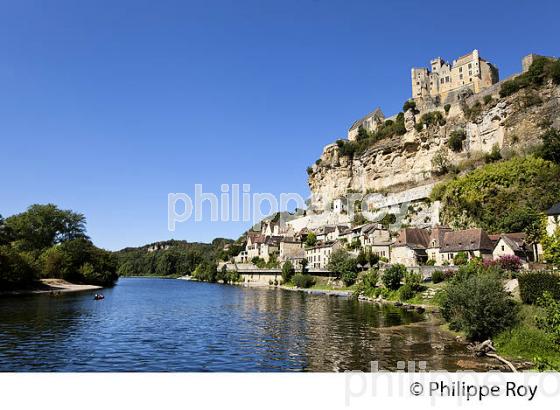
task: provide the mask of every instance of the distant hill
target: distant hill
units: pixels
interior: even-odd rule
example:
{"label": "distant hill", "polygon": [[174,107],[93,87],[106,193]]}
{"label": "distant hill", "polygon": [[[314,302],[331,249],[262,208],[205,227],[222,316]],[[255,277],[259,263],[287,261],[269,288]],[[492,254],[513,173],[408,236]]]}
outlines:
{"label": "distant hill", "polygon": [[224,246],[233,244],[234,240],[223,238],[216,238],[211,243],[191,242],[180,240],[171,240],[155,242],[138,247],[128,247],[114,253],[118,261],[118,272],[120,276],[153,276],[174,277],[188,275],[204,260],[215,261],[222,258],[228,251],[224,250]]}

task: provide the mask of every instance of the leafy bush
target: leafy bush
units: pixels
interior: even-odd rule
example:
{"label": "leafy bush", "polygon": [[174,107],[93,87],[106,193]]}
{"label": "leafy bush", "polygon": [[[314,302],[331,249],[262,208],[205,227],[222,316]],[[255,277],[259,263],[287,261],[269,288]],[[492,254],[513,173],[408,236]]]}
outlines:
{"label": "leafy bush", "polygon": [[370,268],[364,276],[363,275],[362,281],[364,284],[366,288],[371,289],[376,288],[379,280],[379,273],[378,269],[374,268]]}
{"label": "leafy bush", "polygon": [[317,238],[315,233],[313,232],[309,232],[307,236],[305,244],[308,246],[314,246],[317,242]]}
{"label": "leafy bush", "polygon": [[537,57],[526,72],[514,78],[503,83],[500,89],[500,97],[506,97],[511,95],[524,88],[531,86],[538,86],[542,84],[546,78],[549,78],[558,85],[560,82],[560,61],[551,59],[544,57]]}
{"label": "leafy bush", "polygon": [[499,146],[496,143],[492,148],[491,152],[486,154],[485,153],[484,159],[487,164],[499,161],[502,157]]}
{"label": "leafy bush", "polygon": [[426,263],[427,266],[434,266],[436,264],[436,260],[432,259],[429,259]]}
{"label": "leafy bush", "polygon": [[450,104],[445,104],[444,106],[444,110],[446,114],[448,114],[450,110],[451,106]]}
{"label": "leafy bush", "polygon": [[310,166],[308,166],[306,170],[307,174],[310,175],[313,173],[313,168]]}
{"label": "leafy bush", "polygon": [[453,258],[453,263],[458,266],[467,264],[468,260],[468,256],[466,252],[458,252]]}
{"label": "leafy bush", "polygon": [[217,265],[213,261],[205,260],[199,264],[196,268],[192,274],[193,277],[198,280],[213,283],[217,282]]}
{"label": "leafy bush", "polygon": [[441,126],[445,125],[446,121],[443,115],[440,111],[433,111],[424,114],[421,116],[420,121],[421,124],[425,124],[427,126],[435,125],[439,125]]}
{"label": "leafy bush", "polygon": [[557,164],[560,164],[560,131],[553,128],[550,128],[541,135],[540,138],[542,140],[542,144],[537,153],[538,156],[546,160],[551,161]]}
{"label": "leafy bush", "polygon": [[289,283],[294,275],[295,274],[295,270],[293,264],[289,261],[287,261],[283,264],[282,269],[282,278],[284,282],[285,283]]}
{"label": "leafy bush", "polygon": [[444,281],[445,277],[444,272],[440,270],[437,270],[432,273],[432,282],[435,284],[439,283]]}
{"label": "leafy bush", "polygon": [[542,317],[537,317],[537,326],[546,332],[558,348],[560,348],[560,302],[548,291],[544,293],[542,297],[538,299],[537,304],[541,307],[545,309],[545,315]]}
{"label": "leafy bush", "polygon": [[307,274],[298,273],[293,276],[292,281],[294,285],[298,288],[308,288],[314,285],[315,284],[315,280],[311,275]]}
{"label": "leafy bush", "polygon": [[382,276],[382,282],[388,289],[393,290],[397,290],[401,286],[401,282],[405,275],[407,271],[406,267],[401,264],[395,264],[385,270]]}
{"label": "leafy bush", "polygon": [[499,258],[496,262],[500,268],[506,271],[513,272],[518,272],[522,269],[522,264],[521,260],[518,256],[514,255],[504,255]]}
{"label": "leafy bush", "polygon": [[464,331],[470,340],[484,340],[497,334],[515,324],[519,307],[504,289],[501,280],[497,276],[489,274],[473,274],[469,275],[459,275],[450,282],[445,291],[445,296],[442,307],[442,315],[449,323],[451,330]]}
{"label": "leafy bush", "polygon": [[399,300],[404,301],[411,299],[415,294],[415,292],[409,284],[404,284],[399,290]]}
{"label": "leafy bush", "polygon": [[410,109],[414,111],[416,111],[416,103],[412,100],[408,100],[403,104],[402,111],[404,112],[408,111]]}
{"label": "leafy bush", "polygon": [[451,133],[449,138],[448,143],[449,148],[455,152],[459,152],[462,151],[463,147],[463,142],[466,138],[466,132],[463,130],[456,130]]}
{"label": "leafy bush", "polygon": [[530,271],[521,273],[518,277],[520,296],[523,302],[529,304],[534,304],[543,296],[544,292],[550,292],[554,299],[560,299],[560,275],[554,272],[540,271]]}
{"label": "leafy bush", "polygon": [[423,279],[423,277],[421,273],[415,273],[411,271],[407,271],[404,276],[404,284],[409,286],[412,291],[415,292],[420,290]]}
{"label": "leafy bush", "polygon": [[486,105],[490,104],[493,100],[492,95],[486,95],[485,97],[484,95],[483,101],[485,105]]}
{"label": "leafy bush", "polygon": [[357,275],[358,275],[356,271],[346,271],[341,274],[341,278],[344,283],[346,286],[350,286],[354,284],[355,283],[357,279]]}
{"label": "leafy bush", "polygon": [[33,284],[36,275],[30,263],[24,256],[8,245],[0,246],[0,290],[11,290],[29,287],[29,286]]}

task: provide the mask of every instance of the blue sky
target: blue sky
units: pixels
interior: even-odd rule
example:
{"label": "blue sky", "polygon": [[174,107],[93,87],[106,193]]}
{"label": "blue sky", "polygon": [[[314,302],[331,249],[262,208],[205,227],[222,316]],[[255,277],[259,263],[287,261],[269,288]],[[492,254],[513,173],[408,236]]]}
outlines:
{"label": "blue sky", "polygon": [[86,214],[89,234],[96,244],[111,250],[171,238],[206,242],[217,236],[237,237],[249,223],[186,222],[172,233],[167,230],[167,193],[175,192],[193,193],[195,183],[202,184],[205,191],[219,192],[221,184],[251,184],[252,192],[295,192],[308,196],[305,168],[319,156],[323,146],[345,135],[350,123],[379,105],[387,115],[397,112],[410,94],[410,67],[427,65],[435,55],[451,60],[478,47],[482,56],[498,65],[502,78],[520,70],[522,56],[531,52],[560,55],[557,22],[560,6],[553,1],[526,2],[496,1],[446,2],[388,1],[165,1],[115,0],[111,1],[0,1],[0,214],[6,216],[22,211],[32,203],[54,203]]}

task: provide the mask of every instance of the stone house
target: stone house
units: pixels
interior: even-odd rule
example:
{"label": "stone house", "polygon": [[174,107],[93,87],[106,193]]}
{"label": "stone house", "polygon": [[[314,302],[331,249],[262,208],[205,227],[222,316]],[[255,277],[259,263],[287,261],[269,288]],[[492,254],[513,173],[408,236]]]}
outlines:
{"label": "stone house", "polygon": [[531,245],[526,243],[527,234],[523,233],[506,233],[504,234],[496,235],[494,236],[490,235],[490,239],[495,240],[496,244],[492,253],[494,259],[498,259],[503,256],[518,256],[524,265],[526,265],[530,262],[534,261],[534,254]]}
{"label": "stone house", "polygon": [[362,118],[354,122],[350,128],[348,132],[348,139],[351,141],[356,141],[357,137],[360,126],[367,131],[373,132],[377,130],[378,126],[385,121],[385,117],[381,109],[378,106],[376,109],[368,114]]}
{"label": "stone house", "polygon": [[418,266],[426,262],[428,258],[426,251],[429,242],[430,234],[426,229],[416,228],[403,228],[400,231],[396,240],[391,247],[390,262],[393,264],[402,264],[408,267]]}
{"label": "stone house", "polygon": [[262,259],[266,262],[268,262],[273,254],[279,254],[280,240],[283,238],[279,236],[273,236],[267,237],[261,234],[249,233],[247,236],[247,241],[245,250],[246,252],[242,257],[246,259],[249,263],[253,258],[258,257]]}
{"label": "stone house", "polygon": [[442,264],[447,263],[453,266],[453,259],[458,253],[462,252],[466,253],[469,260],[475,257],[480,257],[484,259],[492,259],[492,255],[495,245],[486,232],[479,228],[475,228],[457,231],[449,231],[444,234],[443,241],[439,251],[441,255]]}
{"label": "stone house", "polygon": [[426,250],[428,256],[428,260],[432,260],[435,261],[435,265],[441,266],[444,262],[440,252],[440,249],[444,241],[444,237],[447,232],[451,232],[453,230],[451,228],[444,226],[436,226],[431,230],[430,234],[428,246]]}
{"label": "stone house", "polygon": [[553,235],[560,225],[560,202],[559,202],[546,211],[547,219],[546,231],[548,235]]}
{"label": "stone house", "polygon": [[305,253],[303,250],[303,243],[299,241],[294,238],[285,237],[280,240],[279,245],[279,261],[282,263],[288,260],[293,257],[304,257]]}
{"label": "stone house", "polygon": [[344,247],[340,242],[328,242],[309,247],[305,249],[305,255],[307,259],[309,268],[326,269],[328,264],[331,253],[336,250]]}
{"label": "stone house", "polygon": [[377,256],[386,258],[389,260],[390,256],[391,240],[391,236],[389,231],[379,224],[372,223],[367,225],[362,228],[360,239],[363,248],[370,251]]}

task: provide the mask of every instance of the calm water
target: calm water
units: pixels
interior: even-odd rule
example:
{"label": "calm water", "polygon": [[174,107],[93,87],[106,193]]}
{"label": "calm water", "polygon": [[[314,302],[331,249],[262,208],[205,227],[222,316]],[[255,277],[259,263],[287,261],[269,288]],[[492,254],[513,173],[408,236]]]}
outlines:
{"label": "calm water", "polygon": [[368,370],[370,361],[379,360],[383,368],[394,369],[398,360],[426,360],[429,368],[455,370],[459,359],[464,356],[465,348],[442,333],[422,315],[392,307],[381,307],[374,304],[343,298],[281,290],[248,288],[173,280],[136,278],[120,280],[114,288],[104,290],[105,300],[93,301],[93,292],[54,296],[46,295],[0,298],[0,371],[323,371]]}

